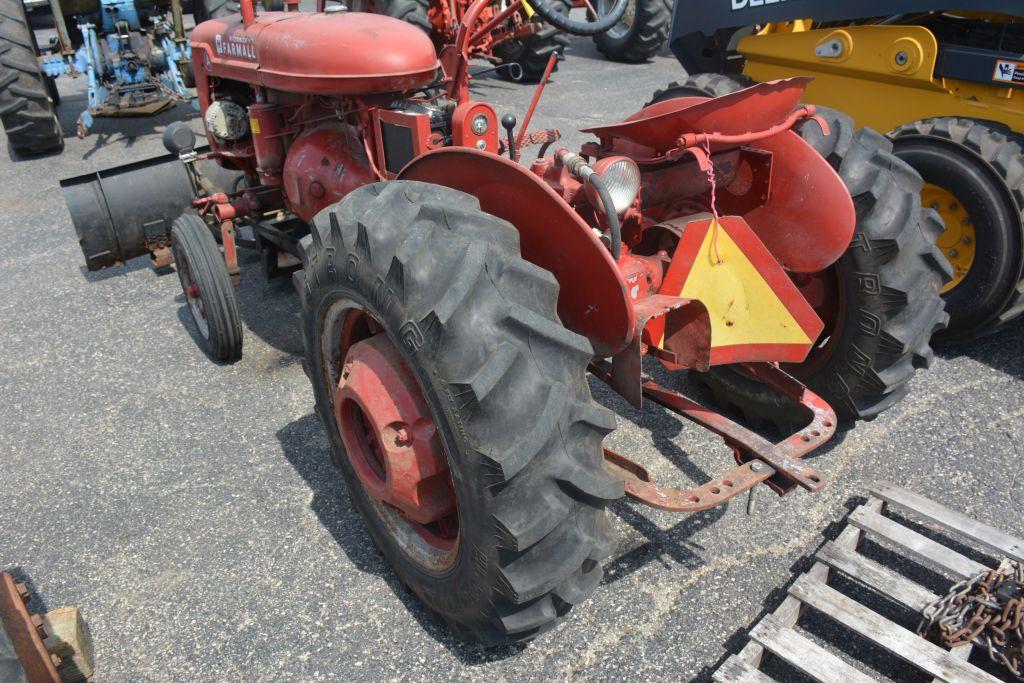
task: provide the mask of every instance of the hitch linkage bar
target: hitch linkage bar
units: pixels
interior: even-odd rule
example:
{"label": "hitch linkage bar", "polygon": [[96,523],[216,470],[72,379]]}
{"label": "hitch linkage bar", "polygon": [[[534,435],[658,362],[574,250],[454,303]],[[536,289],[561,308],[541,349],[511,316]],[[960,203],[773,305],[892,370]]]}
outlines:
{"label": "hitch linkage bar", "polygon": [[[825,485],[822,476],[800,460],[804,455],[820,446],[834,434],[837,421],[835,413],[828,403],[776,366],[765,363],[748,363],[741,367],[760,381],[803,406],[813,417],[809,424],[782,441],[774,444],[739,424],[679,393],[666,388],[646,377],[642,382],[643,396],[721,436],[732,450],[739,465],[711,482],[691,489],[673,489],[655,484],[644,467],[620,454],[605,448],[605,459],[618,476],[625,480],[625,494],[638,501],[659,509],[676,512],[695,512],[719,505],[763,482],[782,496],[798,486],[814,493]],[[602,381],[611,382],[611,368],[607,363],[591,364],[591,372]]]}

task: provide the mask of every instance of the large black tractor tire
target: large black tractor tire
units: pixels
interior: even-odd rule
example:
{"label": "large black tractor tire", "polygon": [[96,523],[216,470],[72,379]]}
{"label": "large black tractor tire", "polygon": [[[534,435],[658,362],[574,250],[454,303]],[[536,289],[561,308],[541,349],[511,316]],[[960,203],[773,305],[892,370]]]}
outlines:
{"label": "large black tractor tire", "polygon": [[703,73],[690,76],[683,82],[672,82],[666,88],[655,91],[651,99],[645,106],[667,100],[683,97],[718,97],[729,94],[754,85],[754,81],[741,74],[729,74]]}
{"label": "large black tractor tire", "polygon": [[21,0],[0,0],[0,120],[6,132],[9,146],[16,155],[28,156],[63,150],[64,143],[62,130],[56,114],[56,106],[50,96],[50,86],[37,61],[38,49]]}
{"label": "large black tractor tire", "polygon": [[[608,31],[594,36],[593,40],[599,52],[612,61],[631,63],[644,62],[654,55],[663,45],[667,37],[671,19],[672,5],[671,0],[630,0],[621,22]],[[615,0],[598,0],[596,8],[599,13],[613,5]]]}
{"label": "large black tractor tire", "polygon": [[241,320],[236,297],[218,245],[205,222],[196,215],[184,214],[174,221],[171,233],[171,246],[187,307],[196,326],[201,347],[214,360],[227,363],[234,362],[241,358],[243,340]]}
{"label": "large black tractor tire", "polygon": [[[956,261],[960,250],[974,249],[973,259],[959,275],[958,282],[944,294],[951,324],[939,337],[944,340],[966,339],[992,331],[1024,311],[1024,225],[1021,218],[1024,207],[1024,137],[1002,124],[972,119],[946,117],[927,119],[902,126],[892,133],[895,154],[919,172],[926,182],[951,195],[949,205],[936,206],[951,232],[940,240],[951,260]],[[946,244],[951,238],[956,244]]]}
{"label": "large black tractor tire", "polygon": [[379,0],[380,13],[411,23],[427,33],[431,34],[433,29],[429,16],[430,0]]}
{"label": "large black tractor tire", "polygon": [[[314,389],[316,409],[328,435],[334,460],[374,542],[402,581],[458,635],[491,645],[530,639],[549,628],[595,589],[603,573],[599,563],[614,546],[604,507],[623,493],[623,484],[610,473],[602,458],[602,438],[615,427],[614,416],[592,400],[585,372],[593,350],[588,340],[563,328],[556,313],[557,283],[551,274],[521,259],[517,231],[509,223],[483,212],[474,196],[428,183],[395,181],[362,187],[316,216],[304,244],[304,270],[294,276],[302,298],[302,326],[308,373]],[[337,334],[339,311],[357,307],[368,313],[388,335],[419,385],[444,445],[458,508],[458,534],[451,557],[435,566],[416,560],[409,540],[384,520],[385,512],[360,483],[345,452],[334,415],[333,395],[344,360]]]}
{"label": "large black tractor tire", "polygon": [[[921,178],[911,167],[894,156],[890,140],[868,128],[856,130],[851,117],[823,107],[818,110],[831,129],[827,137],[813,120],[804,124],[799,133],[834,167],[852,196],[857,218],[855,232],[849,249],[832,268],[837,292],[837,318],[804,363],[783,367],[827,400],[844,422],[872,419],[902,399],[915,370],[929,366],[933,356],[929,339],[949,321],[938,290],[953,276],[949,264],[934,244],[943,227],[937,213],[921,207]],[[771,422],[785,433],[807,422],[801,409],[762,384],[726,365],[700,376],[721,402],[738,407],[749,420]]]}
{"label": "large black tractor tire", "polygon": [[[497,72],[503,79],[524,83],[536,83],[541,79],[552,54],[557,51],[562,53],[569,44],[568,36],[541,19],[538,15],[532,18],[538,28],[537,32],[522,40],[510,40],[496,45],[493,51],[501,65],[518,65],[519,68],[500,68]],[[548,4],[557,12],[567,15],[572,6],[568,0],[548,0]]]}
{"label": "large black tractor tire", "polygon": [[[830,135],[825,136],[816,122],[805,123],[799,133],[836,169],[853,198],[858,221],[851,247],[834,267],[839,295],[837,329],[824,331],[822,340],[804,364],[785,367],[832,405],[843,422],[873,418],[905,397],[913,371],[931,364],[930,336],[944,329],[949,319],[938,291],[952,276],[951,267],[933,242],[944,229],[937,213],[920,206],[921,177],[893,154],[891,143],[871,129],[856,130],[851,117],[821,106],[818,113],[829,122]],[[750,421],[772,423],[786,433],[806,422],[802,409],[746,375],[726,365],[698,376],[722,403],[739,408]],[[743,75],[698,74],[656,93],[649,104],[683,96],[719,97],[755,84]]]}
{"label": "large black tractor tire", "polygon": [[196,25],[208,20],[238,14],[240,11],[240,3],[236,0],[194,0],[195,2],[193,9],[193,18]]}

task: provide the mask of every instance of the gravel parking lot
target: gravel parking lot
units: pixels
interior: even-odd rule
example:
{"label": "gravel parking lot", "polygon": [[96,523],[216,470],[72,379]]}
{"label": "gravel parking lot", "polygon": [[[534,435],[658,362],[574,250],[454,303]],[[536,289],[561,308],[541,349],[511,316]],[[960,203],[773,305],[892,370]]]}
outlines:
{"label": "gravel parking lot", "polygon": [[[164,126],[186,110],[152,119],[98,122],[92,135],[80,141],[72,133],[85,94],[82,81],[61,81],[67,148],[62,155],[0,163],[0,562],[30,583],[44,609],[77,604],[91,626],[97,654],[97,681],[396,679],[688,679],[706,677],[726,655],[741,648],[745,629],[780,600],[780,590],[874,482],[885,480],[910,488],[1012,533],[1024,534],[1024,463],[1018,446],[1024,437],[1024,325],[1016,324],[975,344],[942,350],[932,368],[914,378],[911,397],[878,419],[839,436],[813,459],[830,483],[821,494],[796,493],[783,499],[762,492],[756,516],[747,516],[743,501],[689,517],[657,512],[622,500],[610,508],[620,538],[597,593],[553,632],[524,647],[487,650],[453,640],[398,583],[374,549],[332,466],[301,362],[301,344],[294,321],[299,305],[287,279],[264,282],[247,254],[238,294],[245,327],[244,359],[231,367],[211,363],[197,347],[176,276],[156,274],[143,260],[99,273],[87,273],[58,186],[58,179],[164,153],[159,138]],[[638,67],[605,62],[587,40],[577,39],[541,103],[534,127],[559,127],[572,147],[584,139],[575,129],[632,114],[657,88],[684,75],[668,52]],[[596,383],[595,397],[620,415],[608,445],[636,457],[670,482],[705,481],[728,465],[729,453],[713,436],[656,409],[640,414]],[[482,77],[473,88],[477,97],[523,116],[533,88]]]}

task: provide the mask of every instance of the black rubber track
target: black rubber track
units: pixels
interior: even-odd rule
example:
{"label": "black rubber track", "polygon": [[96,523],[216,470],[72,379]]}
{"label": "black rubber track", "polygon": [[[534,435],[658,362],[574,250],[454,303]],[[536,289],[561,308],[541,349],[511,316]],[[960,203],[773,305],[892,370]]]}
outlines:
{"label": "black rubber track", "polygon": [[[1017,244],[1024,244],[1024,217],[1024,137],[1002,123],[966,118],[942,117],[922,120],[899,127],[889,135],[895,140],[895,152],[900,153],[901,142],[923,137],[934,138],[952,144],[984,163],[1001,185],[999,189],[1005,192],[1010,204],[1016,209],[1014,218]],[[971,330],[960,331],[958,338],[988,334],[1024,312],[1024,256],[1018,248],[1017,253],[1007,255],[1012,261],[1013,281],[1004,283],[1006,293],[1000,297],[1003,302],[994,313],[991,320]]]}
{"label": "black rubber track", "polygon": [[[842,321],[839,338],[829,344],[831,352],[809,373],[794,365],[786,368],[827,400],[844,422],[873,418],[906,396],[909,380],[917,369],[927,367],[933,358],[930,339],[949,320],[938,290],[953,277],[949,264],[934,244],[944,227],[935,211],[921,209],[921,177],[893,154],[890,140],[867,127],[856,131],[851,117],[820,106],[819,113],[828,121],[832,134],[824,136],[815,121],[805,123],[799,132],[836,170],[852,195],[857,216],[856,232],[848,250],[835,266],[842,291]],[[766,420],[787,432],[807,421],[797,407],[763,386],[727,366],[714,369],[701,377],[720,401],[737,406],[750,421]]]}
{"label": "black rubber track", "polygon": [[593,40],[599,52],[610,60],[628,63],[638,63],[646,61],[662,47],[667,37],[671,19],[672,5],[671,0],[629,0],[634,6],[634,18],[624,35],[613,37],[607,32],[594,36]]}
{"label": "black rubber track", "polygon": [[27,156],[62,150],[64,145],[62,129],[55,112],[55,105],[51,99],[47,82],[38,65],[34,37],[25,14],[21,0],[0,0],[0,120],[7,134],[9,147],[16,155]]}
{"label": "black rubber track", "polygon": [[672,82],[665,89],[656,90],[651,99],[645,106],[655,103],[679,97],[698,96],[717,97],[735,92],[755,84],[754,81],[741,74],[729,74],[704,73],[691,76],[682,82]]}
{"label": "black rubber track", "polygon": [[[593,351],[588,341],[562,327],[555,310],[558,286],[551,274],[521,259],[516,228],[480,210],[476,198],[455,190],[418,182],[395,181],[362,187],[317,215],[304,242],[304,269],[293,277],[302,298],[302,330],[317,412],[330,439],[333,459],[346,479],[352,500],[366,521],[373,540],[401,580],[458,635],[491,645],[531,639],[547,629],[593,591],[603,574],[599,563],[613,549],[605,506],[623,494],[623,483],[606,470],[601,441],[616,426],[613,414],[593,402],[584,372]],[[322,336],[325,312],[338,300],[352,301],[371,311],[398,346],[420,384],[445,443],[459,507],[460,531],[457,556],[444,572],[431,571],[407,555],[381,521],[346,459],[331,405],[338,359],[324,359]]]}
{"label": "black rubber track", "polygon": [[196,215],[184,214],[175,220],[171,230],[172,250],[179,264],[183,257],[187,264],[194,283],[198,286],[205,312],[209,333],[206,337],[197,329],[198,338],[202,347],[214,360],[231,363],[241,359],[243,338],[241,320],[237,300],[218,245],[204,221]]}
{"label": "black rubber track", "polygon": [[[537,32],[522,40],[511,40],[498,44],[494,49],[494,54],[502,64],[516,63],[522,68],[521,78],[516,79],[509,69],[500,69],[496,72],[504,79],[525,83],[535,83],[540,80],[552,53],[556,51],[564,52],[569,43],[569,37],[553,26],[542,20],[538,15],[532,19],[538,27]],[[548,0],[547,4],[560,14],[568,14],[572,4],[566,0]]]}

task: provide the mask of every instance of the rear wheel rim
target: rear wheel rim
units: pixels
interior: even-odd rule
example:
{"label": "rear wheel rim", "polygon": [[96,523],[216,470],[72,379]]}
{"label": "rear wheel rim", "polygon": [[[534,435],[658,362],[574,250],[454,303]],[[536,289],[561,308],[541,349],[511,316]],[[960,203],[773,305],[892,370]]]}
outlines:
{"label": "rear wheel rim", "polygon": [[321,350],[328,362],[323,364],[328,386],[333,388],[332,405],[336,428],[350,466],[374,512],[403,553],[427,571],[439,572],[451,568],[459,551],[459,513],[447,456],[435,419],[408,364],[379,321],[369,310],[350,300],[338,300],[329,307],[323,319]]}
{"label": "rear wheel rim", "polygon": [[974,261],[976,250],[976,237],[973,223],[965,207],[950,191],[931,183],[926,183],[922,189],[922,206],[938,211],[946,230],[936,239],[936,244],[953,268],[953,279],[944,285],[940,292],[944,294],[954,289],[965,280]]}
{"label": "rear wheel rim", "polygon": [[[620,21],[606,32],[609,38],[616,40],[624,38],[629,32],[635,19],[637,9],[635,0],[629,0],[625,11]],[[615,0],[597,0],[595,8],[599,16],[604,16],[615,6]]]}

